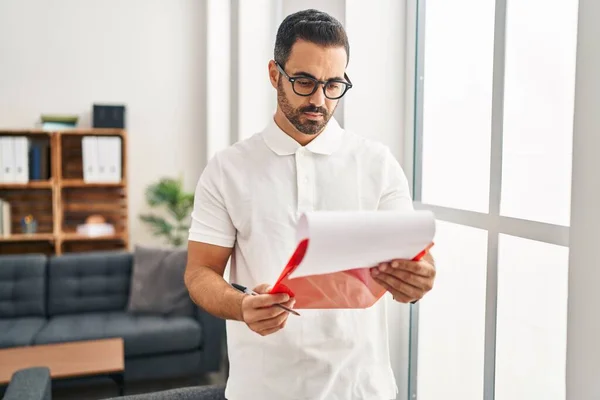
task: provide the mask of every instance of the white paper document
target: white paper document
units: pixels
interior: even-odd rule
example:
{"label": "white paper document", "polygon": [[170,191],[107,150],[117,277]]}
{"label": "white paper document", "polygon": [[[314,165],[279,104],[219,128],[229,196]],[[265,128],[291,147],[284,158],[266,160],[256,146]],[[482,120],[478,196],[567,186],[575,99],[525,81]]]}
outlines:
{"label": "white paper document", "polygon": [[435,233],[435,218],[433,212],[422,210],[405,212],[387,211],[356,211],[352,212],[334,211],[325,211],[307,212],[300,217],[297,227],[297,242],[308,239],[309,243],[305,254],[300,264],[290,275],[290,279],[304,276],[324,274],[359,268],[367,268],[392,259],[412,259],[433,242]]}

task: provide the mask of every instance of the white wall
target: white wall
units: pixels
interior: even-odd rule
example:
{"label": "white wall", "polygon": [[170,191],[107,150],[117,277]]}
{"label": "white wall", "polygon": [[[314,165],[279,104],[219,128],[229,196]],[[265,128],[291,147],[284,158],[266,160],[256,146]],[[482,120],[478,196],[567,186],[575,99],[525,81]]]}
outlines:
{"label": "white wall", "polygon": [[310,9],[316,9],[327,13],[339,20],[343,25],[345,21],[345,8],[346,0],[282,0],[282,19],[288,15],[301,10]]}
{"label": "white wall", "polygon": [[[395,0],[378,0],[370,3],[358,0],[346,0],[345,21],[350,43],[350,63],[348,69],[348,74],[354,86],[345,98],[344,120],[346,128],[372,139],[388,145],[396,158],[403,164],[404,146],[404,136],[412,134],[404,128],[411,125],[405,119],[406,102],[412,102],[412,98],[406,99],[405,80],[406,73],[405,66],[407,16],[406,12],[407,2]],[[407,395],[410,312],[409,307],[387,298],[389,306],[388,315],[390,338],[390,353],[392,357],[392,364],[399,388],[398,399],[405,399]],[[405,167],[405,171],[411,181],[412,168]]]}
{"label": "white wall", "polygon": [[230,78],[232,70],[232,60],[231,41],[232,37],[231,14],[232,9],[230,1],[216,0],[205,0],[206,11],[205,16],[206,32],[206,52],[204,60],[206,68],[206,91],[204,95],[206,107],[206,140],[205,161],[209,160],[215,153],[231,144],[232,140],[231,124],[232,82]]}
{"label": "white wall", "polygon": [[600,3],[596,0],[579,0],[578,44],[573,142],[573,170],[570,237],[569,284],[566,381],[567,387],[567,399],[592,400],[600,398],[600,346],[598,340],[600,336],[600,320],[598,310],[600,302],[600,292],[597,287],[600,280],[600,269],[598,259],[598,241],[600,237],[600,188],[598,184],[598,150],[600,146],[600,115],[597,108],[600,103],[600,43],[598,39],[600,35]]}
{"label": "white wall", "polygon": [[236,139],[244,139],[261,130],[268,123],[275,111],[276,105],[276,90],[271,87],[268,78],[268,63],[272,59],[276,32],[278,25],[278,8],[273,0],[235,0],[239,3],[238,14],[236,57],[236,70],[238,81],[236,106],[239,113]]}
{"label": "white wall", "polygon": [[66,0],[2,0],[0,4],[0,128],[32,127],[41,113],[75,113],[81,115],[83,124],[89,125],[90,112],[93,102],[111,102],[127,104],[130,226],[132,242],[155,243],[137,217],[145,209],[144,188],[164,174],[169,175],[183,174],[187,188],[192,190],[205,161],[205,153],[203,149],[205,110],[204,86],[205,66],[203,61],[205,49],[204,2],[193,0],[162,1],[156,0],[92,0],[88,1]]}
{"label": "white wall", "polygon": [[402,161],[404,137],[405,81],[406,1],[380,0],[368,3],[358,0],[346,0],[346,24],[351,47],[351,58],[348,70],[348,74],[354,85],[345,100],[345,119],[347,127],[372,139],[380,141],[389,146],[396,157]]}

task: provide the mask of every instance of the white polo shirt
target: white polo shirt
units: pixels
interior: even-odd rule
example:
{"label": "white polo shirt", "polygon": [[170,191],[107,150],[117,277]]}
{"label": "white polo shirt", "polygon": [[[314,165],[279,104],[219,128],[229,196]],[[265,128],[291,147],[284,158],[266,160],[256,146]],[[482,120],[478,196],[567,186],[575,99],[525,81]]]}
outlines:
{"label": "white polo shirt", "polygon": [[[274,284],[295,248],[295,224],[301,212],[311,210],[400,210],[413,209],[406,177],[397,161],[385,146],[344,130],[332,117],[326,129],[304,148],[281,130],[273,121],[261,132],[218,153],[210,160],[197,184],[189,240],[234,247],[230,268],[230,281],[252,288],[262,283]],[[290,315],[284,329],[264,337],[250,330],[242,321],[226,321],[230,372],[226,390],[226,399],[235,400],[387,400],[396,398],[397,388],[390,362],[385,300],[368,309],[352,310],[301,310],[301,317]]]}

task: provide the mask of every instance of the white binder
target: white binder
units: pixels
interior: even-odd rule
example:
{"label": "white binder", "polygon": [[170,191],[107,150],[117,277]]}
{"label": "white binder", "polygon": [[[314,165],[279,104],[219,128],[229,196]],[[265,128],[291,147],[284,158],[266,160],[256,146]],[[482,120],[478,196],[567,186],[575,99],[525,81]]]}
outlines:
{"label": "white binder", "polygon": [[121,140],[117,137],[98,137],[97,139],[99,172],[98,173],[99,181],[107,183],[117,183],[121,181]]}
{"label": "white binder", "polygon": [[108,178],[108,165],[109,161],[107,157],[108,152],[106,146],[106,137],[97,137],[97,158],[98,166],[97,181],[105,183],[109,181]]}
{"label": "white binder", "polygon": [[5,182],[4,173],[3,154],[3,149],[2,151],[3,145],[3,137],[0,137],[0,183],[1,183]]}
{"label": "white binder", "polygon": [[14,145],[14,138],[11,136],[5,136],[0,138],[0,150],[2,153],[2,164],[3,176],[2,181],[6,183],[14,183],[15,179],[14,168],[15,168]]}
{"label": "white binder", "polygon": [[107,175],[110,182],[118,183],[121,182],[122,167],[121,163],[122,153],[121,137],[107,137],[108,145],[108,161],[109,159]]}
{"label": "white binder", "polygon": [[98,166],[98,151],[97,138],[94,136],[84,136],[82,139],[82,151],[83,173],[84,182],[91,183],[98,182]]}
{"label": "white binder", "polygon": [[19,183],[27,183],[29,180],[29,172],[28,141],[27,137],[23,136],[17,136],[13,138],[14,168],[14,182]]}

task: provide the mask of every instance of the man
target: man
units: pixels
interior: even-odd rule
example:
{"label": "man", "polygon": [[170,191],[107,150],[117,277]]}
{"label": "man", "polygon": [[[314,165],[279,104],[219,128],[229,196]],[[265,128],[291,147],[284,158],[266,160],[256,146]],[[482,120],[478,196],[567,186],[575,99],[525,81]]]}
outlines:
{"label": "man", "polygon": [[[227,320],[228,351],[231,368],[225,395],[230,400],[284,400],[288,399],[325,400],[378,400],[395,399],[397,391],[389,357],[385,301],[380,301],[371,308],[356,310],[302,310],[300,318],[272,305],[278,303],[293,307],[294,301],[285,294],[266,294],[295,249],[295,223],[302,212],[312,210],[411,210],[412,204],[406,177],[387,147],[342,129],[332,117],[340,98],[352,87],[345,70],[349,59],[348,39],[342,25],[329,15],[315,10],[306,10],[287,17],[278,29],[273,60],[268,65],[269,78],[277,93],[277,109],[271,122],[263,131],[220,152],[211,159],[198,182],[189,237],[188,264],[184,279],[194,302],[210,313]],[[397,301],[404,303],[417,301],[432,288],[435,271],[429,254],[422,262],[395,260],[372,269],[372,276],[388,290]],[[260,295],[250,296],[236,291],[222,277],[231,256],[231,282],[254,288]]]}

